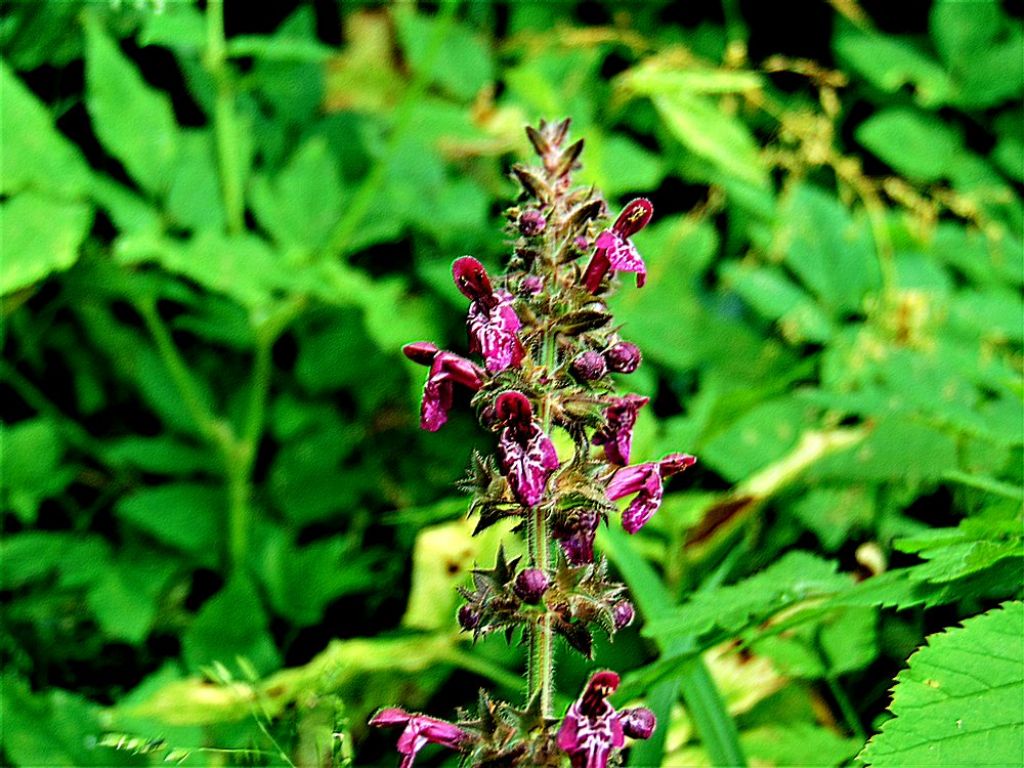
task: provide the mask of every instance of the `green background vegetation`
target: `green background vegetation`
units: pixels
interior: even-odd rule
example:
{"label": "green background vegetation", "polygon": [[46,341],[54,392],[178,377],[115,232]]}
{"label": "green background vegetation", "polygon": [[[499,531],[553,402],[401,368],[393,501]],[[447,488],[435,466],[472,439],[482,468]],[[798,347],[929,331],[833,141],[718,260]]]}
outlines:
{"label": "green background vegetation", "polygon": [[[2,292],[3,758],[20,766],[234,763],[393,765],[393,734],[367,733],[367,715],[387,703],[449,717],[484,685],[515,701],[521,694],[521,650],[491,638],[474,650],[455,634],[455,589],[476,561],[489,564],[500,530],[472,540],[455,483],[474,449],[492,446],[464,409],[436,436],[416,429],[423,370],[401,357],[401,344],[426,339],[465,352],[464,301],[449,280],[451,259],[470,252],[498,271],[508,245],[500,212],[515,192],[507,168],[526,156],[525,124],[568,116],[586,144],[581,181],[599,186],[614,207],[641,193],[655,201],[655,223],[635,238],[651,273],[643,291],[628,285],[611,301],[626,337],[642,346],[647,363],[621,386],[651,396],[633,447],[640,461],[680,449],[699,455],[699,467],[671,484],[663,509],[636,538],[611,529],[600,544],[634,592],[642,620],[595,656],[626,675],[619,703],[641,696],[662,720],[657,737],[631,751],[629,765],[769,764],[842,765],[859,753],[871,764],[1021,764],[1021,576],[1024,113],[1021,3],[737,3],[333,4],[220,4],[12,2],[0,16],[2,121]],[[562,651],[558,685],[570,697],[591,667]],[[927,635],[944,630],[903,672],[889,713],[892,681]],[[430,750],[424,766],[455,759]]]}

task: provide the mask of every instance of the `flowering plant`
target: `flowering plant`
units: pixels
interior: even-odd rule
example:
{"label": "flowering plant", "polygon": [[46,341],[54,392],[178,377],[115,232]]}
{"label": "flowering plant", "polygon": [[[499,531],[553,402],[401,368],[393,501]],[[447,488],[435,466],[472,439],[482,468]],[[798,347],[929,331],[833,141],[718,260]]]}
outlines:
{"label": "flowering plant", "polygon": [[[645,284],[646,264],[629,238],[649,222],[654,206],[642,197],[629,202],[609,228],[597,225],[607,214],[606,202],[592,189],[572,186],[584,142],[567,143],[569,120],[526,128],[541,165],[512,167],[522,190],[522,202],[507,211],[509,230],[516,239],[507,272],[495,282],[478,260],[466,255],[453,263],[454,283],[470,302],[467,316],[468,352],[482,357],[483,365],[427,342],[410,343],[403,350],[410,359],[429,367],[422,400],[421,427],[432,432],[444,427],[458,388],[470,392],[482,426],[497,433],[496,459],[476,455],[464,488],[472,494],[470,513],[478,516],[477,532],[502,519],[514,518],[528,541],[527,563],[508,559],[500,549],[494,568],[474,570],[472,588],[463,589],[458,621],[475,638],[502,630],[510,641],[520,627],[529,646],[527,701],[521,709],[482,694],[477,713],[464,713],[457,724],[389,707],[375,714],[371,725],[405,726],[398,744],[402,767],[411,766],[419,749],[432,742],[460,751],[473,766],[560,766],[567,756],[573,768],[603,768],[617,759],[628,738],[648,739],[656,725],[652,711],[642,707],[619,711],[607,700],[620,684],[616,672],[598,671],[561,719],[554,712],[552,674],[556,634],[583,656],[592,657],[592,632],[596,626],[611,635],[633,622],[635,611],[623,585],[609,581],[605,559],[595,557],[594,541],[598,525],[618,512],[615,501],[632,496],[620,519],[628,534],[638,532],[661,505],[664,480],[694,464],[694,457],[679,453],[651,462],[630,465],[632,430],[647,397],[616,394],[610,373],[631,374],[642,362],[639,348],[620,338],[603,298],[614,286],[616,272],[635,272],[637,288]],[[551,437],[557,428],[572,438],[572,453],[560,456]]]}

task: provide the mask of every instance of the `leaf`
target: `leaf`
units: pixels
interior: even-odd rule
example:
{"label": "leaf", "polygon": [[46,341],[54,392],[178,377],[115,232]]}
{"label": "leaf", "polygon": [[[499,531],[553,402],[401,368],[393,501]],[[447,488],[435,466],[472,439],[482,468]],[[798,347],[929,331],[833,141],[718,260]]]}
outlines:
{"label": "leaf", "polygon": [[141,642],[147,635],[157,615],[158,598],[175,570],[175,562],[151,557],[132,556],[128,554],[109,564],[90,589],[87,598],[88,605],[106,636],[134,644]]}
{"label": "leaf", "polygon": [[809,415],[807,406],[789,397],[763,401],[731,423],[724,429],[715,433],[712,438],[701,446],[700,458],[732,481],[739,481],[788,453],[809,426]]}
{"label": "leaf", "polygon": [[651,620],[645,630],[645,634],[663,639],[679,634],[701,636],[717,628],[731,636],[787,607],[812,598],[830,595],[849,586],[849,576],[836,573],[836,563],[824,560],[807,552],[793,551],[760,573],[732,585],[697,592],[683,605]]}
{"label": "leaf", "polygon": [[204,604],[194,620],[182,637],[183,655],[190,668],[195,671],[214,662],[220,662],[226,667],[237,669],[236,657],[243,657],[262,675],[280,666],[280,657],[268,629],[268,620],[255,589],[247,576],[240,573],[233,576],[224,588]]}
{"label": "leaf", "polygon": [[[300,547],[292,543],[288,533],[281,529],[274,529],[256,559],[258,576],[274,612],[300,627],[317,624],[321,620],[325,608],[333,600],[341,596],[370,591],[380,586],[379,559],[375,551],[360,551],[350,540],[337,536]],[[316,578],[310,578],[310,574],[317,574]]]}
{"label": "leaf", "polygon": [[151,88],[108,36],[95,16],[87,15],[85,25],[87,49],[86,62],[86,104],[96,133],[108,151],[120,160],[131,175],[140,185],[152,193],[160,195],[167,191],[178,157],[179,134],[170,100],[166,94]]}
{"label": "leaf", "polygon": [[899,551],[916,553],[928,563],[912,568],[912,578],[937,583],[949,582],[984,570],[1004,559],[1024,557],[1024,530],[1019,510],[992,508],[987,513],[964,519],[957,528],[937,528],[925,531],[913,537],[896,540],[895,546]]}
{"label": "leaf", "polygon": [[220,527],[227,501],[221,489],[193,483],[177,483],[140,489],[119,499],[115,507],[116,514],[124,522],[131,524],[164,544],[198,556],[205,562],[216,560]]}
{"label": "leaf", "polygon": [[[922,182],[933,182],[947,175],[952,160],[958,151],[962,151],[962,139],[956,130],[949,124],[911,109],[900,107],[891,107],[878,112],[858,126],[855,132],[857,141],[900,173],[914,180]],[[916,151],[908,152],[906,147],[914,147]]]}
{"label": "leaf", "polygon": [[[469,101],[494,78],[494,65],[489,48],[480,41],[472,28],[452,21],[417,13],[399,6],[394,14],[399,40],[413,70],[422,76],[427,75],[431,81],[440,85],[448,92],[464,101]],[[435,36],[443,31],[444,41],[443,53],[428,59]],[[447,24],[443,30],[437,28],[442,24]]]}
{"label": "leaf", "polygon": [[184,228],[198,230],[206,228],[216,230],[222,229],[225,221],[220,182],[216,171],[217,161],[212,131],[194,130],[182,130],[180,135],[177,158],[173,171],[166,203],[167,211],[175,223]]}
{"label": "leaf", "polygon": [[845,66],[857,72],[874,85],[887,93],[896,93],[906,85],[912,85],[916,99],[922,107],[933,107],[946,103],[950,98],[953,87],[949,76],[943,67],[917,48],[909,39],[872,32],[865,32],[848,25],[841,25],[833,43],[834,50],[840,62]]}
{"label": "leaf", "polygon": [[725,173],[763,187],[768,184],[768,176],[760,157],[757,143],[744,124],[735,117],[724,112],[714,100],[694,93],[680,90],[670,94],[653,96],[652,100],[670,133],[693,153],[710,162]]}
{"label": "leaf", "polygon": [[812,184],[802,183],[794,186],[782,202],[779,214],[781,224],[777,231],[775,247],[782,252],[787,264],[800,279],[834,312],[860,312],[863,297],[879,285],[878,265],[866,221],[862,218],[856,218],[833,196]]}
{"label": "leaf", "polygon": [[314,136],[299,147],[282,170],[269,183],[262,177],[256,178],[251,194],[254,210],[260,222],[282,246],[295,245],[314,250],[322,246],[342,213],[342,189],[336,166],[336,159],[329,154],[326,141],[321,136]]}
{"label": "leaf", "polygon": [[818,304],[801,288],[793,283],[778,266],[771,265],[747,266],[732,262],[724,265],[722,273],[731,286],[745,301],[766,318],[777,322],[784,336],[793,343],[830,341],[834,331],[830,319]]}
{"label": "leaf", "polygon": [[87,234],[92,218],[92,211],[86,204],[62,202],[31,191],[25,191],[0,204],[0,229],[4,234],[4,255],[0,263],[0,294],[6,295],[29,286],[55,272],[66,270],[76,262],[79,256],[79,247]]}
{"label": "leaf", "polygon": [[56,422],[40,417],[0,427],[0,475],[2,482],[0,497],[2,509],[13,511],[23,524],[33,524],[36,520],[37,512],[42,501],[59,493],[73,478],[75,470],[59,464],[64,450]]}
{"label": "leaf", "polygon": [[[89,187],[90,172],[78,149],[55,128],[53,119],[46,109],[17,77],[5,61],[0,61],[0,90],[3,94],[3,109],[0,113],[0,146],[4,147],[0,161],[0,193],[10,195],[27,188],[50,192],[62,197],[77,197]],[[16,252],[5,246],[7,260]],[[5,230],[9,237],[12,230]]]}
{"label": "leaf", "polygon": [[161,435],[153,437],[130,436],[106,442],[102,454],[103,460],[111,466],[122,468],[131,467],[145,472],[166,475],[184,475],[208,472],[215,460],[207,449],[188,444],[168,435]]}
{"label": "leaf", "polygon": [[960,765],[1010,766],[1024,765],[1024,720],[1020,706],[1024,696],[1024,602],[1010,602],[963,622],[962,626],[929,637],[928,643],[910,657],[907,669],[898,674],[890,708],[894,715],[869,742],[859,757],[867,766],[927,766]]}

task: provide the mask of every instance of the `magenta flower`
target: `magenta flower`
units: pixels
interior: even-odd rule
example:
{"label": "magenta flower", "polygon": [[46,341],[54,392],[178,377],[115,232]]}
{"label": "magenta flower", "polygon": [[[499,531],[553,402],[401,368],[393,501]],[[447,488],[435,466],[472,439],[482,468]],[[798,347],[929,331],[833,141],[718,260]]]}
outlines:
{"label": "magenta flower", "polygon": [[580,508],[573,511],[566,520],[554,526],[552,533],[563,549],[567,562],[572,565],[580,565],[594,562],[594,543],[599,522],[598,513],[591,509]]}
{"label": "magenta flower", "polygon": [[452,749],[461,750],[470,737],[469,733],[451,723],[419,714],[410,714],[398,708],[386,708],[381,710],[369,721],[372,726],[383,726],[404,725],[405,728],[398,740],[397,750],[402,757],[398,768],[411,768],[418,752],[429,743],[439,744]]}
{"label": "magenta flower", "polygon": [[548,478],[560,464],[552,441],[533,420],[531,402],[519,391],[508,391],[498,396],[495,407],[496,422],[503,425],[498,444],[498,456],[501,467],[508,480],[513,493],[520,504],[529,507],[536,505],[542,497]]}
{"label": "magenta flower", "polygon": [[613,501],[632,494],[637,494],[622,515],[622,526],[628,533],[633,534],[640,530],[659,508],[663,497],[663,480],[688,468],[696,462],[696,458],[687,454],[675,453],[665,457],[660,461],[624,467],[616,472],[606,490],[606,497]]}
{"label": "magenta flower", "polygon": [[584,285],[591,293],[596,294],[607,272],[633,272],[637,274],[636,281],[637,287],[642,287],[646,279],[646,267],[640,255],[629,238],[648,224],[653,213],[653,207],[649,200],[642,198],[637,198],[628,203],[611,228],[600,233],[595,243],[595,252],[583,276]]}
{"label": "magenta flower", "polygon": [[649,398],[634,394],[630,394],[616,400],[605,410],[606,424],[593,435],[594,445],[604,445],[606,459],[613,464],[624,466],[629,463],[633,428],[636,422],[639,409],[649,402]]}
{"label": "magenta flower", "polygon": [[479,390],[482,384],[483,371],[469,360],[450,352],[440,350],[429,342],[418,342],[403,346],[403,353],[415,362],[431,367],[425,384],[421,408],[421,429],[433,432],[438,430],[446,423],[453,401],[455,383],[463,386],[473,392]]}
{"label": "magenta flower", "polygon": [[521,323],[512,305],[513,296],[508,291],[494,291],[486,271],[481,263],[472,257],[465,256],[456,260],[453,265],[453,274],[456,285],[463,294],[471,300],[467,320],[470,352],[481,354],[484,358],[487,370],[494,373],[520,365],[525,353],[517,334],[521,327]]}
{"label": "magenta flower", "polygon": [[621,748],[625,742],[624,734],[619,717],[607,698],[619,686],[619,677],[615,672],[604,671],[594,674],[581,697],[569,707],[557,737],[557,745],[570,756],[572,768],[606,768],[613,749]]}

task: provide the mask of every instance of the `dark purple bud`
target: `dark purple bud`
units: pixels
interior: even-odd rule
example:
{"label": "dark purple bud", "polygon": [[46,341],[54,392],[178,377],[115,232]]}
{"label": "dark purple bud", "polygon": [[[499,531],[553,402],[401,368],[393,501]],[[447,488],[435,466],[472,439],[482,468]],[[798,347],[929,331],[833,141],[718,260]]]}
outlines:
{"label": "dark purple bud", "polygon": [[586,237],[581,236],[577,236],[573,242],[577,249],[583,252],[587,251],[590,247],[590,243]]}
{"label": "dark purple bud", "polygon": [[652,735],[656,727],[656,718],[653,712],[645,707],[636,707],[620,711],[620,718],[625,736],[636,739],[646,740]]}
{"label": "dark purple bud", "polygon": [[542,569],[530,568],[522,571],[517,575],[513,588],[514,592],[519,598],[528,603],[535,603],[539,601],[549,586],[549,577]]}
{"label": "dark purple bud", "polygon": [[599,379],[607,373],[607,365],[604,356],[595,351],[591,350],[581,354],[574,359],[571,365],[571,370],[573,374],[581,380],[590,381]]}
{"label": "dark purple bud", "polygon": [[653,206],[650,201],[644,198],[637,198],[628,203],[615,222],[613,229],[624,238],[629,237],[646,226],[652,217],[653,211]]}
{"label": "dark purple bud", "polygon": [[538,209],[527,209],[519,215],[517,223],[520,233],[528,237],[539,235],[546,229],[546,218]]}
{"label": "dark purple bud", "polygon": [[458,611],[458,622],[465,631],[470,631],[476,628],[480,622],[480,615],[474,607],[468,604],[463,604]]}
{"label": "dark purple bud", "polygon": [[612,608],[615,629],[619,630],[623,629],[631,624],[635,617],[635,611],[631,602],[627,600],[623,600],[616,603]]}
{"label": "dark purple bud", "polygon": [[404,355],[412,361],[422,365],[431,365],[439,350],[437,346],[430,342],[424,342],[407,343],[402,349]]}
{"label": "dark purple bud", "polygon": [[529,425],[532,419],[532,406],[528,398],[520,392],[514,390],[501,393],[496,400],[495,409],[498,422],[506,424]]}
{"label": "dark purple bud", "polygon": [[456,286],[467,298],[474,300],[489,297],[493,294],[493,289],[486,271],[482,264],[474,258],[469,256],[465,256],[456,260],[453,264],[453,275]]}
{"label": "dark purple bud", "polygon": [[614,345],[603,354],[609,370],[619,373],[632,373],[638,368],[642,360],[642,355],[640,350],[636,345],[629,342],[622,342]]}

